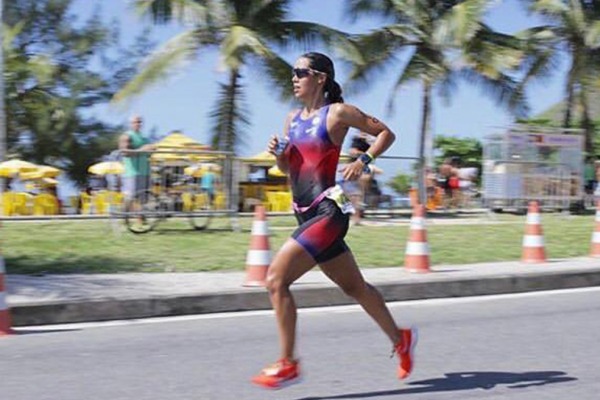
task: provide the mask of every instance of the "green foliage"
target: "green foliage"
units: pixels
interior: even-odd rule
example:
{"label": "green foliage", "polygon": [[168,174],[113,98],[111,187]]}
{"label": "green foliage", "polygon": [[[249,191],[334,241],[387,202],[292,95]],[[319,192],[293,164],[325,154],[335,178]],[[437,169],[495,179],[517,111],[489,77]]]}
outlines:
{"label": "green foliage", "polygon": [[407,174],[400,172],[388,181],[386,185],[399,194],[407,194],[412,186],[412,183],[416,176]]}
{"label": "green foliage", "polygon": [[3,37],[5,57],[5,85],[7,104],[7,142],[8,152],[36,163],[56,166],[64,170],[72,180],[81,186],[86,180],[88,166],[116,148],[116,137],[123,127],[103,123],[92,116],[91,107],[107,103],[120,85],[131,76],[140,57],[147,53],[150,43],[142,37],[126,50],[118,48],[118,30],[102,25],[98,14],[92,15],[89,20],[81,23],[68,12],[73,0],[21,0],[17,2],[5,2],[4,27],[8,34]]}
{"label": "green foliage", "polygon": [[477,167],[481,172],[482,160],[482,145],[480,141],[474,138],[459,138],[440,135],[435,138],[434,147],[437,151],[437,155],[435,160],[436,165],[440,165],[446,158],[457,157],[461,160],[464,167]]}

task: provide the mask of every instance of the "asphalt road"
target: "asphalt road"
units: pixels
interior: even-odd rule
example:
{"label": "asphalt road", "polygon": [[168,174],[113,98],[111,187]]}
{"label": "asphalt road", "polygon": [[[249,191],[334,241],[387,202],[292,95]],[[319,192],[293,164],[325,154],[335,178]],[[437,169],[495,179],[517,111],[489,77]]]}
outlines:
{"label": "asphalt road", "polygon": [[395,379],[396,362],[388,357],[391,347],[383,335],[360,309],[354,306],[306,310],[300,313],[299,353],[305,373],[303,383],[275,392],[255,388],[248,382],[251,376],[277,357],[277,340],[273,315],[267,312],[220,314],[146,321],[30,328],[20,328],[19,334],[0,339],[0,398],[10,400],[153,400],[178,399],[217,400],[289,399],[302,400],[347,399],[557,399],[598,399],[600,388],[600,288],[527,294],[397,303],[391,304],[393,312],[399,321],[419,326],[420,332],[417,367],[412,377],[404,383]]}

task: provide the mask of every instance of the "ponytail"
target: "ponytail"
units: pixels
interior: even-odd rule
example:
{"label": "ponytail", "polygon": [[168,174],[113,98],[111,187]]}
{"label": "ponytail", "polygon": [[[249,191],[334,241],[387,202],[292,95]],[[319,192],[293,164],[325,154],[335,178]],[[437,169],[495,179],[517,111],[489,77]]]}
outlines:
{"label": "ponytail", "polygon": [[336,103],[343,103],[344,101],[342,95],[342,90],[340,85],[334,80],[328,77],[324,89],[324,94],[325,98],[329,104]]}

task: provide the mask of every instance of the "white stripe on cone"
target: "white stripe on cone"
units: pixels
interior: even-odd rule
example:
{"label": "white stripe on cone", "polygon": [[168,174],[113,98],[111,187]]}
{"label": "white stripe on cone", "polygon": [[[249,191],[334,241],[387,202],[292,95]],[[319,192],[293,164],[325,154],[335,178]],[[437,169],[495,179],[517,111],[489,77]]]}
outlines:
{"label": "white stripe on cone", "polygon": [[412,217],[410,223],[410,229],[415,230],[421,230],[425,229],[425,219],[421,217]]}
{"label": "white stripe on cone", "polygon": [[408,241],[407,244],[406,251],[406,255],[429,255],[429,248],[428,243],[424,242],[414,242]]}
{"label": "white stripe on cone", "polygon": [[271,261],[271,250],[249,250],[247,254],[246,265],[255,266],[262,266],[269,265]]}
{"label": "white stripe on cone", "polygon": [[527,213],[527,218],[526,220],[527,224],[534,224],[539,225],[541,222],[540,214],[538,213],[529,213],[528,215]]}
{"label": "white stripe on cone", "polygon": [[524,235],[523,240],[523,246],[526,247],[544,247],[544,241],[543,236],[537,235]]}
{"label": "white stripe on cone", "polygon": [[5,293],[1,292],[0,293],[0,311],[3,311],[8,310],[8,306],[6,302],[6,298]]}
{"label": "white stripe on cone", "polygon": [[266,236],[264,235],[269,235],[269,231],[267,221],[254,221],[252,227],[252,235],[261,235]]}
{"label": "white stripe on cone", "polygon": [[593,232],[592,241],[594,243],[600,243],[600,232]]}

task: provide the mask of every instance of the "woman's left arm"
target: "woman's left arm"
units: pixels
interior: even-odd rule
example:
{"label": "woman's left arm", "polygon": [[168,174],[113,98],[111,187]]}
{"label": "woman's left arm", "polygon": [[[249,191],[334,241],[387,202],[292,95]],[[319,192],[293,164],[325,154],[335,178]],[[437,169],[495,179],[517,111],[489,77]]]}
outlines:
{"label": "woman's left arm", "polygon": [[[365,113],[355,106],[347,104],[338,104],[335,110],[335,119],[336,125],[340,126],[345,133],[348,128],[355,128],[370,135],[377,137],[366,152],[369,158],[374,159],[382,154],[392,145],[395,140],[395,134],[382,122],[376,118]],[[368,162],[364,159],[359,158],[344,169],[343,173],[344,179],[353,180],[359,177],[364,167]]]}

